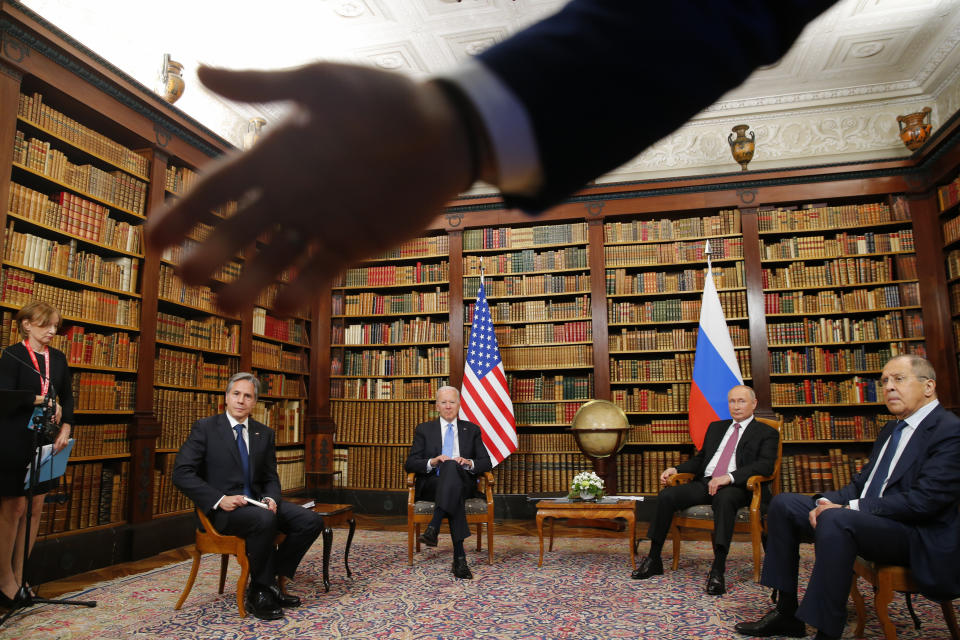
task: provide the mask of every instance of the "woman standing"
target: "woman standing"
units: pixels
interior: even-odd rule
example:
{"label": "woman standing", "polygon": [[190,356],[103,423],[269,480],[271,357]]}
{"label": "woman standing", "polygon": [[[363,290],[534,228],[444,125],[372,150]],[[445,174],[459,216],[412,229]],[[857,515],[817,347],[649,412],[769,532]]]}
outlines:
{"label": "woman standing", "polygon": [[[15,319],[23,341],[6,348],[0,358],[0,390],[28,391],[34,396],[18,406],[8,407],[0,417],[0,552],[0,605],[11,605],[23,580],[23,552],[27,530],[25,476],[33,452],[33,432],[29,428],[34,410],[44,404],[46,398],[52,398],[55,404],[55,422],[61,425],[54,446],[56,452],[67,446],[73,421],[73,401],[70,373],[65,355],[60,351],[49,346],[57,331],[61,317],[58,309],[45,302],[34,301],[26,305],[16,314]],[[34,493],[28,545],[31,551],[36,538],[45,496],[52,481],[38,483]]]}

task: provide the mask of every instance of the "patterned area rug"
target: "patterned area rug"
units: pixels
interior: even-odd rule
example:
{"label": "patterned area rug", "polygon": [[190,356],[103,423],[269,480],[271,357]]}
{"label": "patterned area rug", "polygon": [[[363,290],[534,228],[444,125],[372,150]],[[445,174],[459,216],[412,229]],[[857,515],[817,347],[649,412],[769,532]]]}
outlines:
{"label": "patterned area rug", "polygon": [[[336,530],[331,565],[331,592],[323,593],[321,544],[316,544],[303,562],[294,590],[305,599],[302,607],[288,610],[285,620],[268,622],[238,617],[233,587],[238,575],[235,561],[223,596],[216,594],[219,563],[214,556],[205,557],[196,583],[182,610],[172,610],[189,573],[189,561],[101,584],[66,597],[97,600],[95,610],[46,604],[16,614],[0,631],[4,640],[89,639],[116,640],[179,639],[213,640],[296,639],[548,639],[605,640],[622,638],[693,639],[725,639],[740,637],[731,630],[736,621],[761,617],[769,608],[769,590],[753,583],[749,543],[734,543],[727,570],[728,594],[717,599],[701,591],[712,557],[706,542],[685,542],[679,570],[644,581],[631,581],[627,543],[624,539],[556,538],[554,552],[545,552],[543,568],[537,568],[538,539],[509,535],[495,539],[495,565],[486,565],[486,551],[476,553],[474,537],[468,541],[468,558],[476,579],[459,581],[450,574],[451,554],[448,537],[416,556],[414,566],[407,565],[405,533],[357,531],[350,556],[353,579],[346,578],[343,563],[344,530]],[[939,606],[917,597],[915,605],[924,627],[914,631],[901,596],[890,607],[901,638],[948,638]],[[883,637],[874,616],[870,616],[866,634],[869,639]],[[811,565],[811,552],[806,550],[802,559],[802,583]],[[851,604],[846,637],[852,637],[853,613]],[[868,607],[873,605],[868,586],[863,587]]]}

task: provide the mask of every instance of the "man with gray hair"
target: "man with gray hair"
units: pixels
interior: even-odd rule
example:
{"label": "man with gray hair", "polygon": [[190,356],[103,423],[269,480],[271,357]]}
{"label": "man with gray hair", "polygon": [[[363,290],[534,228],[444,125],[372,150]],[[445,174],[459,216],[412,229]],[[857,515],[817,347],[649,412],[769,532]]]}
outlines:
{"label": "man with gray hair", "polygon": [[481,429],[478,425],[458,418],[460,399],[459,391],[451,386],[444,386],[437,390],[436,406],[440,416],[436,419],[422,423],[416,427],[413,441],[405,467],[406,471],[416,473],[416,498],[435,502],[434,517],[418,540],[428,546],[438,546],[437,532],[444,518],[448,518],[454,548],[453,575],[461,579],[469,579],[473,577],[466,560],[463,540],[470,535],[465,510],[465,499],[476,494],[476,476],[490,470],[492,464],[482,438]]}
{"label": "man with gray hair", "polygon": [[[173,476],[173,483],[204,512],[219,532],[244,538],[250,566],[250,585],[247,595],[247,608],[259,619],[278,619],[283,617],[282,607],[298,607],[301,599],[287,593],[285,588],[306,552],[323,530],[323,518],[316,513],[281,499],[281,488],[277,471],[274,430],[249,417],[258,400],[260,383],[252,373],[240,372],[231,377],[226,388],[225,413],[198,420],[177,455]],[[286,533],[286,539],[276,548],[273,543],[277,532]]]}

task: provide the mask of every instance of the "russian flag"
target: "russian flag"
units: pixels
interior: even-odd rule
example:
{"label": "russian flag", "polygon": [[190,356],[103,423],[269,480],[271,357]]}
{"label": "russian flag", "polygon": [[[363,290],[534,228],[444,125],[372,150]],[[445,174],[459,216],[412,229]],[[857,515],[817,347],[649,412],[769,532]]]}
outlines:
{"label": "russian flag", "polygon": [[700,450],[708,425],[713,421],[730,418],[727,395],[733,386],[744,384],[712,274],[709,240],[704,248],[708,264],[702,300],[689,405],[689,431],[696,448]]}

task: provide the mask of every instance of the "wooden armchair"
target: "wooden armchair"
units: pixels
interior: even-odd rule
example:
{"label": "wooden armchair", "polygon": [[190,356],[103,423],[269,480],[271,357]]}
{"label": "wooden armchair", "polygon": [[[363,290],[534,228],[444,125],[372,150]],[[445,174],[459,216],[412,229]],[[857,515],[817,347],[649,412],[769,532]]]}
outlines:
{"label": "wooden armchair", "polygon": [[[747,487],[753,493],[750,505],[742,508],[737,512],[734,532],[750,532],[753,552],[754,581],[758,582],[760,578],[762,550],[765,542],[766,526],[762,508],[762,487],[764,483],[770,483],[771,495],[779,493],[779,480],[782,452],[782,436],[778,448],[773,473],[768,476],[755,475],[748,478]],[[687,530],[713,531],[713,517],[711,505],[698,505],[675,513],[671,530],[671,537],[673,544],[673,570],[678,569],[682,535]],[[691,481],[694,476],[688,473],[679,473],[670,478],[671,486]],[[775,428],[781,433],[782,425],[781,421],[755,417],[757,421]]]}
{"label": "wooden armchair", "polygon": [[[874,587],[875,595],[874,606],[886,640],[896,640],[897,632],[887,613],[887,608],[893,598],[894,592],[905,592],[908,609],[916,629],[920,629],[920,622],[913,609],[909,594],[917,592],[918,588],[908,567],[878,564],[857,556],[854,567],[855,574],[851,587],[851,594],[857,613],[857,625],[853,636],[859,638],[863,637],[866,614],[865,604],[857,585],[857,576],[863,578]],[[951,601],[939,602],[952,640],[960,640],[960,630]]]}
{"label": "wooden armchair", "polygon": [[196,513],[201,525],[196,531],[195,545],[190,552],[193,562],[187,583],[174,609],[179,610],[188,596],[195,581],[198,571],[202,554],[207,553],[216,553],[221,555],[221,566],[218,593],[222,594],[224,591],[229,555],[235,555],[241,570],[237,585],[236,596],[239,613],[241,618],[247,616],[244,601],[247,582],[249,574],[249,566],[244,539],[236,536],[225,535],[218,533],[201,509],[196,508]]}
{"label": "wooden armchair", "polygon": [[[486,472],[478,478],[478,490],[486,497],[466,499],[466,516],[468,524],[477,524],[477,551],[481,550],[483,524],[487,524],[488,550],[488,563],[493,564],[493,533],[494,513],[493,490],[495,480],[492,472]],[[408,543],[408,563],[413,565],[414,547],[418,553],[420,549],[419,537],[421,525],[429,524],[433,516],[434,502],[415,499],[415,473],[408,473],[406,483],[408,490],[407,517]]]}

